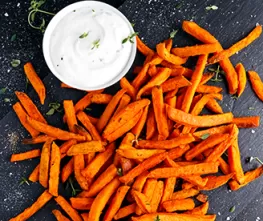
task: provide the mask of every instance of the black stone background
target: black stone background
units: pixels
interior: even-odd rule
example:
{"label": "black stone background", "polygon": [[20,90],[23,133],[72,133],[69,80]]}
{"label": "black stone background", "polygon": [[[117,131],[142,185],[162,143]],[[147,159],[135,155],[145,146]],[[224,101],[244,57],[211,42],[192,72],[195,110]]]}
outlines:
{"label": "black stone background", "polygon": [[[18,185],[22,177],[27,177],[38,162],[37,160],[15,163],[8,163],[10,155],[17,152],[29,150],[33,146],[24,146],[20,144],[21,139],[28,136],[11,110],[11,106],[16,100],[13,94],[15,90],[25,91],[26,83],[22,66],[26,61],[31,61],[47,86],[48,96],[45,106],[41,106],[35,93],[30,86],[27,90],[40,109],[45,114],[48,110],[47,104],[56,101],[60,102],[64,99],[72,99],[76,102],[84,93],[65,89],[59,89],[60,82],[50,73],[44,61],[41,48],[42,38],[42,33],[29,27],[27,23],[27,15],[30,1],[8,0],[0,0],[0,31],[1,35],[0,42],[0,88],[8,87],[6,93],[0,95],[0,120],[0,180],[0,220],[7,220],[16,215],[34,202],[44,189],[38,184]],[[135,23],[135,29],[150,47],[168,37],[170,32],[174,29],[179,29],[174,41],[174,45],[181,46],[198,43],[186,34],[180,29],[181,21],[192,19],[215,35],[222,43],[223,47],[228,47],[243,37],[258,23],[263,24],[263,4],[261,0],[248,1],[240,0],[228,0],[224,1],[214,0],[173,1],[163,0],[126,0],[124,4],[119,8],[128,18],[131,22]],[[262,178],[239,191],[232,192],[225,186],[209,193],[210,199],[210,212],[218,215],[217,220],[253,221],[263,219]],[[236,101],[228,95],[224,83],[219,85],[224,87],[224,99],[222,105],[225,112],[232,111],[236,116],[249,115],[262,115],[262,102],[257,99],[248,83],[244,95]],[[256,129],[241,129],[240,134],[240,146],[243,166],[245,171],[259,166],[256,162],[248,164],[244,160],[250,156],[257,156],[263,159],[262,149],[262,126]],[[254,69],[263,77],[262,55],[263,41],[262,37],[250,46],[231,58],[235,65],[240,61],[245,65],[246,69]],[[57,207],[54,202],[50,202],[29,220],[55,220],[50,210]],[[50,11],[57,12],[65,6],[76,1],[72,0],[48,0],[44,8]],[[61,114],[47,117],[48,122],[53,125],[61,125]],[[13,69],[10,63],[12,59],[20,59],[22,63],[19,67]],[[99,106],[93,106],[91,114],[98,116],[102,110]],[[125,0],[115,1],[108,0],[107,2],[118,8]],[[210,5],[218,5],[218,11],[206,11],[205,7]],[[70,197],[70,191],[61,186],[60,192]],[[139,64],[142,60],[142,56],[138,54],[135,63]],[[106,90],[113,93],[118,84]],[[17,34],[17,39],[11,43],[12,34]],[[230,213],[229,209],[233,206],[237,207],[234,213]],[[4,98],[9,98],[11,102],[4,102]],[[249,110],[249,107],[254,107],[254,110]]]}

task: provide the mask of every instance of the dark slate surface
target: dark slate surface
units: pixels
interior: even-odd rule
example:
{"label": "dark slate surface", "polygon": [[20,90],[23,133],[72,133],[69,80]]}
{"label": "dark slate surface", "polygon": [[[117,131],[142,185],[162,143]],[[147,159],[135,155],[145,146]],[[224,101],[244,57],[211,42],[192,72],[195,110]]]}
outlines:
{"label": "dark slate surface", "polygon": [[[24,62],[32,60],[40,76],[45,79],[48,90],[48,99],[46,104],[53,101],[60,101],[67,98],[76,100],[82,96],[82,92],[74,92],[70,90],[59,90],[59,82],[51,76],[44,62],[40,46],[42,34],[29,28],[26,22],[28,2],[12,1],[5,1],[1,0],[0,5],[1,13],[0,17],[2,32],[0,43],[1,47],[0,60],[1,64],[0,71],[0,87],[8,86],[8,92],[1,97],[0,119],[7,113],[0,123],[0,178],[1,182],[0,197],[0,220],[6,220],[15,215],[31,204],[43,190],[38,184],[25,185],[19,186],[21,177],[27,177],[37,163],[36,160],[12,164],[8,162],[11,153],[27,150],[33,147],[20,145],[20,140],[27,135],[19,123],[14,113],[8,113],[10,104],[3,104],[3,98],[8,97],[12,99],[11,104],[15,100],[12,94],[13,90],[25,90],[25,80],[21,66],[15,69],[10,67],[10,61],[17,58]],[[135,30],[139,32],[141,37],[152,47],[160,41],[168,37],[170,32],[174,29],[180,29],[182,20],[192,19],[216,35],[224,47],[228,47],[244,36],[258,23],[263,23],[263,16],[261,12],[263,8],[263,3],[259,0],[251,2],[238,0],[228,1],[197,1],[139,0],[135,1],[127,0],[120,10],[127,16],[130,21],[135,23]],[[232,220],[239,214],[235,221],[250,221],[263,219],[262,200],[262,186],[263,180],[259,179],[245,188],[234,193],[223,187],[210,193],[210,212],[218,214],[217,220]],[[236,101],[226,94],[222,104],[225,111],[233,111],[236,116],[247,115],[262,115],[262,103],[256,98],[249,85],[248,85],[243,96]],[[240,145],[244,169],[248,170],[257,167],[256,163],[245,164],[245,158],[249,156],[258,156],[263,159],[262,149],[262,127],[253,130],[245,129],[240,131]],[[263,42],[261,37],[255,43],[232,58],[234,65],[241,60],[247,69],[253,68],[261,74],[263,70],[262,64]],[[51,209],[56,207],[55,203],[51,201],[48,205],[29,220],[55,220],[51,214]],[[180,30],[174,41],[175,45],[183,46],[187,44],[193,44],[197,42]],[[56,11],[68,4],[76,1],[49,1],[46,7],[52,11]],[[61,122],[61,116],[57,114],[47,118],[50,124],[57,125]],[[205,6],[216,5],[220,8],[216,11],[206,11]],[[10,38],[15,32],[18,36],[16,41],[11,42]],[[45,106],[40,108],[44,114],[49,109]],[[235,205],[236,209],[234,213],[230,213],[229,209]],[[31,91],[30,95],[38,102],[35,93]],[[136,61],[140,62],[139,54]],[[121,2],[115,1],[115,6]],[[97,108],[93,114],[98,114]],[[60,191],[65,192],[63,186]],[[248,109],[253,106],[255,110]],[[110,91],[115,91],[113,87]],[[222,82],[221,86],[225,87]]]}

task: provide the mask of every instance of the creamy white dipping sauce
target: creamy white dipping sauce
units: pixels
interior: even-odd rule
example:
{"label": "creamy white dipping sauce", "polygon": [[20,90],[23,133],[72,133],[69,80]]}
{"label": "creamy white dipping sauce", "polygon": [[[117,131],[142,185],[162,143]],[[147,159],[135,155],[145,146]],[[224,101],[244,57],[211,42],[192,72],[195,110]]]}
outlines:
{"label": "creamy white dipping sauce", "polygon": [[120,74],[128,63],[132,53],[133,45],[131,42],[122,43],[122,41],[133,33],[133,31],[129,24],[119,15],[108,8],[106,4],[96,5],[88,7],[77,8],[71,11],[58,22],[51,35],[50,40],[50,56],[53,66],[58,74],[59,73],[66,83],[70,82],[72,85],[76,85],[80,88],[97,88],[110,82]]}

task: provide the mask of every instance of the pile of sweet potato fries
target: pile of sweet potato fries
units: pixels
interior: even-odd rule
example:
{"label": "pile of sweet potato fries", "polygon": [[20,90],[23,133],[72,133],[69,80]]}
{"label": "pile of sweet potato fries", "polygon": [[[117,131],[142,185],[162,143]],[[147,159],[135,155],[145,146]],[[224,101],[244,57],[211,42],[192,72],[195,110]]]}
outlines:
{"label": "pile of sweet potato fries", "polygon": [[[246,85],[246,70],[240,62],[235,68],[228,58],[247,46],[260,36],[262,29],[259,25],[246,37],[227,49],[223,49],[215,37],[192,21],[183,21],[183,30],[204,44],[180,48],[172,48],[172,38],[156,45],[156,51],[149,48],[137,37],[137,48],[146,58],[142,67],[137,66],[134,71],[136,77],[130,83],[125,77],[120,80],[121,89],[114,95],[106,94],[101,90],[89,92],[75,104],[70,100],[64,100],[63,104],[65,114],[63,120],[68,126],[69,131],[65,131],[48,124],[33,102],[25,93],[15,92],[19,101],[13,107],[20,121],[33,138],[23,140],[24,144],[44,143],[42,150],[36,149],[26,152],[12,155],[11,162],[40,157],[40,162],[28,179],[33,182],[38,182],[46,189],[33,205],[11,220],[16,221],[26,220],[52,199],[56,201],[69,218],[56,209],[52,211],[57,220],[92,221],[106,221],[130,218],[135,221],[211,221],[216,219],[216,215],[207,215],[209,205],[207,196],[200,191],[215,189],[227,183],[232,190],[238,190],[263,174],[263,165],[252,171],[243,172],[238,143],[239,128],[259,127],[260,116],[252,116],[235,118],[232,113],[224,113],[217,100],[222,100],[222,88],[205,84],[214,76],[204,72],[207,65],[218,62],[225,74],[230,94],[241,96]],[[25,73],[39,97],[41,104],[44,104],[46,93],[45,88],[30,62],[24,65]],[[73,173],[83,192],[67,200],[59,194],[59,183],[65,183]],[[255,94],[263,101],[263,83],[255,71],[247,71]],[[107,105],[99,119],[88,115],[83,111],[93,103]],[[190,56],[198,56],[197,64],[193,70],[182,66]],[[201,113],[205,107],[215,114],[205,115]],[[59,165],[64,157],[69,159],[65,165]],[[61,146],[57,146],[56,140],[65,141]],[[203,204],[196,206],[194,198]],[[179,179],[182,180],[182,187],[177,185]],[[62,88],[71,88],[62,83]],[[221,156],[227,152],[227,158]],[[219,168],[222,173],[218,175]]]}

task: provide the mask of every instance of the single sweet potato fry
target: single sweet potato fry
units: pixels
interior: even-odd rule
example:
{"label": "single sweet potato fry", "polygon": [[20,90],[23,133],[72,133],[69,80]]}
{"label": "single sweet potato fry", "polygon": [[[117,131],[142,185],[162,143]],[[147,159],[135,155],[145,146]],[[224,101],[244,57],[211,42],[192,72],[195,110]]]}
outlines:
{"label": "single sweet potato fry", "polygon": [[143,55],[147,56],[149,54],[154,54],[154,51],[151,49],[145,44],[144,44],[138,36],[136,36],[137,48]]}
{"label": "single sweet potato fry", "polygon": [[247,80],[246,71],[242,63],[238,63],[235,68],[236,71],[238,76],[238,80],[239,84],[238,82],[237,96],[240,97],[243,92],[244,92],[246,85]]}
{"label": "single sweet potato fry", "polygon": [[119,149],[115,151],[122,156],[127,158],[130,159],[146,159],[154,155],[165,152],[165,150],[155,149],[138,149],[140,150],[133,148],[135,149]]}
{"label": "single sweet potato fry", "polygon": [[128,94],[124,94],[119,103],[117,108],[114,113],[112,117],[116,116],[120,111],[127,107],[127,105],[130,103],[131,99],[131,98]]}
{"label": "single sweet potato fry", "polygon": [[29,97],[28,95],[22,92],[15,91],[15,93],[16,95],[23,107],[26,111],[28,115],[34,119],[43,123],[47,123],[47,122],[43,116],[33,102]]}
{"label": "single sweet potato fry", "polygon": [[134,100],[135,100],[136,94],[136,90],[130,82],[124,77],[120,80],[120,85],[122,89],[126,90],[128,95]]}
{"label": "single sweet potato fry", "polygon": [[248,71],[249,78],[252,86],[252,90],[253,89],[255,93],[262,102],[263,100],[263,84],[261,79],[257,72],[253,71]]}
{"label": "single sweet potato fry", "polygon": [[[141,86],[142,85],[147,81],[148,77],[147,73],[149,68],[150,64],[148,61],[146,64],[144,64],[142,69],[136,77],[132,82],[132,86],[134,87],[137,92]],[[149,56],[151,56],[150,54]]]}
{"label": "single sweet potato fry", "polygon": [[219,166],[219,167],[222,172],[222,173],[226,175],[230,173],[230,168],[228,164],[229,163],[226,163],[224,159],[222,157],[218,158]]}
{"label": "single sweet potato fry", "polygon": [[190,86],[192,83],[189,81],[183,76],[176,76],[167,80],[163,83],[162,82],[161,87],[164,93],[169,92],[172,90],[175,90],[179,88]]}
{"label": "single sweet potato fry", "polygon": [[207,74],[203,74],[202,78],[199,85],[204,85],[205,84],[214,77],[214,73],[205,73]]}
{"label": "single sweet potato fry", "polygon": [[167,212],[180,211],[186,210],[190,210],[194,209],[195,205],[194,200],[189,198],[189,199],[174,200],[170,200],[163,202],[162,206]]}
{"label": "single sweet potato fry", "polygon": [[33,138],[38,136],[39,135],[39,131],[37,130],[28,123],[27,120],[28,115],[27,114],[20,103],[18,102],[13,105],[13,110],[14,110],[16,114],[19,119],[20,122],[23,126],[30,134]]}
{"label": "single sweet potato fry", "polygon": [[184,189],[180,191],[174,192],[171,197],[171,199],[176,199],[174,200],[178,199],[181,200],[179,199],[184,199],[195,196],[200,193],[199,192],[198,190],[194,188],[189,188],[191,189]]}
{"label": "single sweet potato fry", "polygon": [[221,51],[221,47],[220,44],[216,43],[212,43],[210,44],[205,44],[190,46],[179,48],[172,48],[171,51],[174,55],[181,57],[187,57],[200,55],[204,54],[208,54],[216,52]]}
{"label": "single sweet potato fry", "polygon": [[[158,73],[156,65],[152,64],[154,65],[150,65],[148,70],[148,74],[152,77],[153,77]],[[161,69],[162,68],[158,69],[161,70]]]}
{"label": "single sweet potato fry", "polygon": [[40,159],[39,176],[39,182],[43,187],[47,188],[48,186],[49,169],[50,163],[50,159],[51,151],[50,153],[51,147],[51,145],[53,141],[51,139],[47,141],[46,141],[43,146]]}
{"label": "single sweet potato fry", "polygon": [[59,195],[58,197],[54,198],[55,200],[60,206],[69,216],[72,220],[77,221],[82,221],[82,218],[81,217],[75,209],[73,208],[72,207],[67,201],[67,200],[63,198],[63,197]]}
{"label": "single sweet potato fry", "polygon": [[135,213],[136,204],[134,203],[132,204],[131,204],[127,206],[120,208],[119,210],[114,217],[114,220],[117,220],[128,216],[134,213]]}
{"label": "single sweet potato fry", "polygon": [[211,99],[207,102],[206,107],[206,108],[213,112],[218,114],[222,114],[223,112],[222,108],[215,99]]}
{"label": "single sweet potato fry", "polygon": [[91,141],[92,139],[92,138],[89,132],[83,127],[79,125],[75,124],[74,127],[75,130],[77,134],[82,135],[80,136],[85,136],[87,141]]}
{"label": "single sweet potato fry", "polygon": [[146,139],[148,140],[152,138],[156,132],[157,131],[157,127],[155,119],[154,112],[152,107],[150,107],[149,110],[146,122]]}
{"label": "single sweet potato fry", "polygon": [[52,210],[52,212],[55,217],[57,221],[71,221],[66,217],[58,210]]}
{"label": "single sweet potato fry", "polygon": [[157,210],[161,201],[164,190],[164,185],[163,181],[158,181],[154,190],[154,194],[153,195],[150,203],[151,205],[151,211],[152,213],[157,212]]}
{"label": "single sweet potato fry", "polygon": [[174,177],[169,178],[165,179],[164,184],[163,193],[160,204],[162,205],[163,202],[171,199],[172,195],[173,194],[176,183],[176,178]]}
{"label": "single sweet potato fry", "polygon": [[72,145],[68,151],[67,150],[67,155],[70,156],[82,154],[88,154],[92,152],[101,152],[105,151],[105,150],[104,146],[103,146],[101,141],[87,141],[89,142],[85,142]]}
{"label": "single sweet potato fry", "polygon": [[168,155],[169,158],[173,160],[178,159],[176,158],[182,157],[184,153],[185,153],[190,149],[190,145],[181,145],[181,146],[173,148],[174,149],[169,150]]}
{"label": "single sweet potato fry", "polygon": [[89,219],[89,213],[82,213],[80,214],[83,220],[84,221],[88,221]]}
{"label": "single sweet potato fry", "polygon": [[37,182],[39,179],[39,171],[40,165],[39,163],[31,173],[28,179],[29,181],[33,182]]}
{"label": "single sweet potato fry", "polygon": [[212,135],[215,134],[219,134],[230,133],[230,132],[233,127],[233,125],[231,124],[227,125],[226,125],[215,127],[214,127],[207,129],[198,131],[193,133],[193,136],[197,138],[200,138],[206,134]]}
{"label": "single sweet potato fry", "polygon": [[146,198],[146,195],[142,193],[135,190],[133,190],[132,193],[133,196],[136,202],[136,203],[139,207],[143,213],[150,213],[152,209],[151,210],[151,205],[149,200],[147,196]]}
{"label": "single sweet potato fry", "polygon": [[67,124],[70,132],[76,133],[76,131],[74,125],[77,125],[77,121],[75,112],[74,105],[72,100],[64,100],[63,103],[64,110],[67,121]]}
{"label": "single sweet potato fry", "polygon": [[91,182],[95,176],[99,171],[100,169],[114,153],[115,149],[115,145],[116,144],[112,143],[107,146],[105,151],[101,153],[98,154],[89,165],[87,165],[82,171],[82,175],[89,181],[87,182]]}
{"label": "single sweet potato fry", "polygon": [[24,65],[24,71],[29,81],[38,95],[40,100],[40,102],[43,106],[46,96],[46,91],[45,87],[43,83],[35,71],[35,70],[31,63],[29,62]]}
{"label": "single sweet potato fry", "polygon": [[148,176],[150,178],[164,178],[175,177],[179,177],[181,176],[186,177],[189,175],[201,175],[205,174],[216,173],[218,170],[218,163],[200,163],[200,164],[184,166],[179,167],[175,168],[158,168],[151,171]]}
{"label": "single sweet potato fry", "polygon": [[127,193],[130,188],[129,186],[122,186],[120,187],[119,187],[108,208],[103,219],[103,221],[111,221],[120,208],[123,201]]}
{"label": "single sweet potato fry", "polygon": [[196,127],[210,127],[219,125],[224,124],[231,123],[233,120],[233,115],[231,112],[222,114],[215,115],[195,116],[186,113],[180,110],[173,108],[169,106],[166,106],[167,114],[169,118],[177,123],[189,126]]}
{"label": "single sweet potato fry", "polygon": [[89,183],[81,173],[81,171],[85,168],[85,164],[84,155],[82,154],[78,154],[80,155],[75,155],[73,156],[73,160],[74,174],[77,181],[80,186],[83,190],[88,190],[89,188]]}
{"label": "single sweet potato fry", "polygon": [[80,135],[65,131],[55,127],[45,124],[44,124],[33,119],[31,117],[27,117],[27,123],[36,130],[43,133],[60,140],[66,140],[75,139],[78,141],[85,141],[86,139],[86,138]]}
{"label": "single sweet potato fry", "polygon": [[10,219],[10,221],[20,221],[29,219],[32,216],[39,210],[49,201],[51,200],[52,196],[46,189],[31,206],[26,209],[21,213],[15,217]]}
{"label": "single sweet potato fry", "polygon": [[232,172],[231,174],[220,176],[207,176],[205,177],[209,179],[208,180],[205,186],[206,187],[201,187],[198,189],[203,190],[211,190],[216,189],[221,186],[227,183],[234,175]]}
{"label": "single sweet potato fry", "polygon": [[136,125],[132,128],[131,133],[133,133],[137,138],[141,136],[140,135],[143,129],[147,119],[149,107],[149,105],[145,107],[144,106],[143,112],[139,120]]}
{"label": "single sweet potato fry", "polygon": [[142,192],[142,190],[147,179],[147,177],[149,173],[148,171],[144,171],[143,173],[136,178],[132,186],[132,189],[136,190],[140,192]]}
{"label": "single sweet potato fry", "polygon": [[74,209],[81,210],[88,210],[90,209],[92,204],[94,200],[93,198],[85,198],[71,197],[70,200],[71,205]]}
{"label": "single sweet potato fry", "polygon": [[195,138],[190,134],[184,134],[186,135],[181,135],[176,138],[175,138],[168,140],[160,141],[142,140],[138,141],[138,147],[136,148],[153,149],[172,149],[181,145],[182,145],[194,142],[195,140]]}
{"label": "single sweet potato fry", "polygon": [[113,195],[120,185],[121,184],[118,178],[116,177],[108,184],[104,187],[96,197],[93,202],[89,213],[89,221],[98,221],[102,211],[106,205],[112,195]]}
{"label": "single sweet potato fry", "polygon": [[34,144],[43,143],[47,141],[48,139],[52,139],[52,137],[45,135],[38,135],[37,137],[31,138],[27,138],[22,140],[22,144]]}
{"label": "single sweet potato fry", "polygon": [[145,171],[150,169],[152,168],[163,161],[167,156],[167,153],[166,152],[156,155],[153,156],[145,160],[141,163],[139,164],[131,170],[125,175],[119,178],[121,182],[126,184],[128,183]]}
{"label": "single sweet potato fry", "polygon": [[193,210],[187,211],[186,210],[185,214],[192,214],[199,215],[203,215],[207,214],[209,208],[209,204],[208,201],[203,204],[199,206],[194,208]]}
{"label": "single sweet potato fry", "polygon": [[248,46],[250,44],[260,36],[262,32],[262,27],[259,25],[258,24],[249,34],[249,35],[236,43],[229,48],[222,51],[221,51],[209,59],[207,63],[212,64],[230,57],[236,53],[237,52]]}
{"label": "single sweet potato fry", "polygon": [[238,128],[244,128],[259,127],[260,123],[260,116],[249,116],[247,117],[234,117],[232,123],[237,125]]}
{"label": "single sweet potato fry", "polygon": [[220,93],[222,90],[222,88],[220,87],[208,85],[198,85],[196,89],[196,92],[199,93],[209,94],[214,93]]}
{"label": "single sweet potato fry", "polygon": [[51,146],[51,154],[50,163],[49,180],[49,193],[53,195],[54,196],[58,196],[59,177],[60,170],[60,166],[61,156],[59,147],[53,142]]}
{"label": "single sweet potato fry", "polygon": [[10,161],[11,162],[21,161],[30,159],[38,157],[41,155],[41,150],[39,149],[34,149],[36,150],[32,150],[25,152],[16,154],[12,154]]}
{"label": "single sweet potato fry", "polygon": [[108,94],[93,94],[93,96],[91,98],[91,103],[100,104],[107,104],[111,101],[112,97],[112,95]]}
{"label": "single sweet potato fry", "polygon": [[89,188],[88,191],[84,191],[77,196],[79,197],[93,197],[101,191],[104,187],[105,186],[117,176],[117,168],[112,164],[95,180]]}
{"label": "single sweet potato fry", "polygon": [[72,157],[67,164],[62,168],[61,175],[61,179],[62,183],[65,183],[66,181],[69,177],[74,171],[74,160]]}

